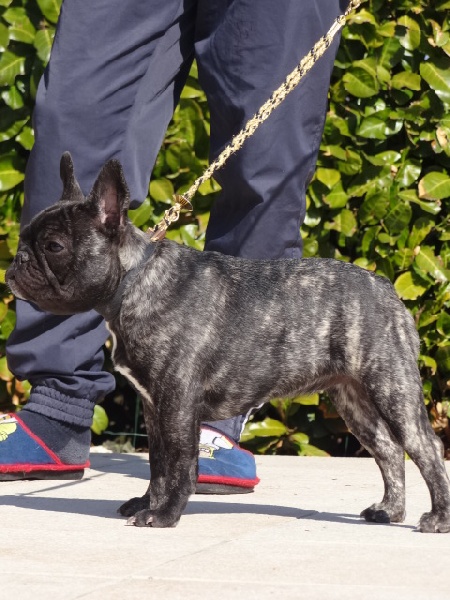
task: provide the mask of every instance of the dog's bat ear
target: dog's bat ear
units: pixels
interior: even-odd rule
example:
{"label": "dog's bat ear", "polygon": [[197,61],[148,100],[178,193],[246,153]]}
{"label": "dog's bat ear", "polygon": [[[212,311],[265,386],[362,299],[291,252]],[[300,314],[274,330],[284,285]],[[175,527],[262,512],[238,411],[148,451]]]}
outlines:
{"label": "dog's bat ear", "polygon": [[98,217],[100,226],[110,234],[114,234],[120,231],[126,223],[130,199],[129,192],[120,162],[115,159],[110,159],[103,167],[97,179],[87,200],[95,210]]}
{"label": "dog's bat ear", "polygon": [[60,162],[60,176],[63,183],[63,192],[61,198],[62,201],[84,201],[84,196],[74,174],[74,167],[72,158],[69,152],[65,152],[62,156]]}

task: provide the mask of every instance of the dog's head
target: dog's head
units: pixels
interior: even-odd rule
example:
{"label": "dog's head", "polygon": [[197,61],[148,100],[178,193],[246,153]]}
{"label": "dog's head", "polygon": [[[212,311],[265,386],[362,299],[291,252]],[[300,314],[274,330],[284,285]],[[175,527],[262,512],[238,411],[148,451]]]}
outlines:
{"label": "dog's head", "polygon": [[116,160],[111,160],[104,165],[89,195],[85,198],[75,177],[73,163],[69,153],[65,153],[61,159],[60,171],[63,184],[63,193],[59,202],[38,214],[21,233],[18,252],[6,275],[6,282],[16,296],[34,303],[41,309],[57,314],[72,314],[85,311],[100,306],[114,294],[121,277],[121,267],[119,259],[119,248],[127,227],[127,212],[129,204],[129,194],[120,163]]}

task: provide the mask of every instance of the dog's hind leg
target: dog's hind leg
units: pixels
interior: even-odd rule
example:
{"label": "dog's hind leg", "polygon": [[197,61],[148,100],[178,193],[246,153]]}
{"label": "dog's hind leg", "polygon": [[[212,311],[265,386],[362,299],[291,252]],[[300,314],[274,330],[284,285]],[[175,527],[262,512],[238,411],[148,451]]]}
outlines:
{"label": "dog's hind leg", "polygon": [[373,504],[361,512],[361,516],[368,521],[384,523],[395,522],[402,522],[405,517],[405,474],[404,451],[393,435],[388,425],[368,398],[364,390],[352,380],[334,387],[329,393],[337,410],[351,431],[374,458],[381,472],[384,483],[384,496],[381,502]]}
{"label": "dog's hind leg", "polygon": [[442,444],[431,427],[423,400],[422,388],[418,368],[416,375],[411,372],[391,383],[390,389],[377,388],[373,390],[373,397],[379,411],[388,423],[392,432],[407,453],[419,469],[428,487],[431,496],[432,510],[421,517],[418,528],[424,532],[450,532],[450,484],[442,454]]}

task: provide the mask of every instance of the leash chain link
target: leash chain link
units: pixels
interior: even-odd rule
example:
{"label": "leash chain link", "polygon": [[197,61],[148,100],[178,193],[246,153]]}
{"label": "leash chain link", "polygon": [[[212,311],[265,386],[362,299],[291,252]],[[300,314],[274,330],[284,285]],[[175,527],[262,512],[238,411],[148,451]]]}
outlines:
{"label": "leash chain link", "polygon": [[241,131],[233,137],[230,143],[210,165],[204,172],[183,195],[174,195],[174,204],[170,209],[166,210],[162,221],[156,225],[154,229],[149,229],[148,233],[152,236],[150,241],[157,241],[164,238],[166,231],[170,224],[178,220],[181,210],[192,210],[192,205],[190,201],[203,183],[210,179],[215,171],[221,168],[229,158],[241,148],[245,142],[282,102],[291,91],[298,85],[301,80],[312,68],[330,46],[337,33],[344,25],[347,17],[352,12],[360,5],[360,0],[351,0],[344,14],[336,18],[328,32],[319,40],[279,87],[247,123]]}

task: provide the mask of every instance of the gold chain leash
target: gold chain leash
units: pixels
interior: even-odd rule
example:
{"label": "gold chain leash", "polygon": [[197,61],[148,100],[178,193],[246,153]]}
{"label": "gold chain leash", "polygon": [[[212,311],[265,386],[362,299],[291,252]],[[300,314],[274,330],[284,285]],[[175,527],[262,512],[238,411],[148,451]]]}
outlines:
{"label": "gold chain leash", "polygon": [[271,96],[261,107],[238,134],[233,137],[230,143],[183,195],[177,194],[173,196],[174,204],[171,208],[165,211],[163,220],[154,227],[149,229],[147,233],[151,235],[151,241],[157,241],[163,239],[170,224],[178,220],[181,210],[192,210],[192,205],[190,201],[203,183],[211,178],[214,172],[222,167],[228,159],[242,147],[244,143],[281,103],[286,97],[299,83],[330,46],[339,30],[343,27],[349,14],[358,8],[361,0],[351,0],[344,14],[336,18],[326,35],[321,38],[288,76],[278,89],[273,92]]}

